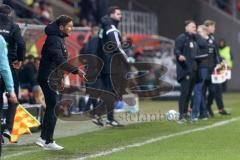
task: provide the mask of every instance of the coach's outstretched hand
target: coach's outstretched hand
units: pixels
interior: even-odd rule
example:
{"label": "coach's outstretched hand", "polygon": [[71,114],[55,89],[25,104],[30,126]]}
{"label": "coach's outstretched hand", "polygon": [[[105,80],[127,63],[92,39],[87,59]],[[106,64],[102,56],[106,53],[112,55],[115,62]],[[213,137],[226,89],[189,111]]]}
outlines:
{"label": "coach's outstretched hand", "polygon": [[85,78],[83,79],[87,81],[86,74],[83,70],[79,69],[78,72],[78,74],[79,76]]}
{"label": "coach's outstretched hand", "polygon": [[181,55],[178,57],[178,60],[181,62],[187,61],[186,60],[185,56]]}
{"label": "coach's outstretched hand", "polygon": [[16,92],[10,92],[12,93],[7,93],[8,100],[12,103],[17,104],[18,102],[17,97],[15,93]]}
{"label": "coach's outstretched hand", "polygon": [[17,60],[13,62],[12,65],[14,69],[20,69],[22,65],[22,61],[19,61]]}

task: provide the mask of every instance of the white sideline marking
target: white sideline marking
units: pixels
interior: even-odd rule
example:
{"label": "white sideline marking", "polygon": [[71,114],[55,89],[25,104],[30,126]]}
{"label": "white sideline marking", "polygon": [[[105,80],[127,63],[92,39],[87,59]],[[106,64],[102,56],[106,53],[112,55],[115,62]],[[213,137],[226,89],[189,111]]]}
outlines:
{"label": "white sideline marking", "polygon": [[[144,145],[160,141],[166,139],[191,133],[199,131],[201,131],[217,127],[225,125],[235,121],[240,120],[240,117],[236,117],[238,118],[234,118],[227,120],[219,122],[206,126],[189,130],[176,133],[168,135],[162,136],[161,136],[154,138],[141,142],[128,145],[111,149],[107,151],[105,151],[90,155],[86,155],[86,156],[75,159],[72,160],[84,160],[88,158],[94,158],[109,155],[113,153],[119,152],[125,150],[129,148],[140,147]],[[21,156],[27,154],[34,153],[39,151],[41,150],[35,149],[37,150],[23,151],[19,152],[15,154],[4,156],[2,158],[3,160],[5,159],[9,159],[15,157]]]}
{"label": "white sideline marking", "polygon": [[[31,154],[36,152],[39,150],[32,150],[34,151],[31,150],[29,151],[23,151],[10,155],[4,156],[3,155],[2,160],[7,159],[9,159],[15,157],[21,156],[26,154],[30,154],[31,152]],[[19,147],[20,147],[20,146],[19,145]],[[4,153],[3,152],[3,154],[4,154]]]}
{"label": "white sideline marking", "polygon": [[202,127],[189,130],[176,133],[168,135],[158,137],[147,140],[143,142],[136,143],[124,146],[111,149],[107,151],[105,151],[90,155],[86,155],[86,156],[75,159],[73,160],[84,160],[88,158],[94,158],[109,155],[113,153],[119,152],[127,149],[136,147],[140,147],[144,145],[156,142],[167,139],[178,136],[182,136],[183,135],[200,131],[202,131],[213,128],[225,125],[235,121],[240,120],[240,117],[236,117],[238,118],[232,118],[232,119],[219,122],[215,123],[214,124]]}

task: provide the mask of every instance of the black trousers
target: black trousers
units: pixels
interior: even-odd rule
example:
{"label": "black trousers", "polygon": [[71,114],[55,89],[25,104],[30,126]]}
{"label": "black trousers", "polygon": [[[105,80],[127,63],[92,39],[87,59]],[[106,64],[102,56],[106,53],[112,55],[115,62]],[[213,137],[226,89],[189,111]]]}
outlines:
{"label": "black trousers", "polygon": [[55,110],[57,106],[57,103],[59,99],[59,96],[55,91],[51,90],[47,82],[48,81],[40,81],[39,83],[43,92],[45,99],[46,105],[46,109],[42,124],[42,128],[41,135],[40,135],[42,139],[46,140],[46,144],[54,142],[53,141],[53,137],[54,131],[56,124],[57,118],[55,114]]}
{"label": "black trousers", "polygon": [[[114,120],[114,106],[115,104],[118,100],[118,98],[114,92],[110,76],[110,74],[101,74],[98,78],[97,82],[102,82],[88,88],[87,86],[87,94],[91,95],[89,96],[96,99],[100,97],[101,101],[97,103],[97,107],[95,107],[91,113],[92,116],[96,115],[100,116],[106,113],[107,113],[107,119],[111,121]],[[102,85],[97,85],[100,84]]]}
{"label": "black trousers", "polygon": [[[110,74],[102,74],[101,77],[102,84],[103,88],[103,90],[110,92],[114,94],[112,83],[110,76]],[[106,100],[104,102],[106,106],[107,112],[107,119],[111,121],[114,120],[114,106],[116,101],[112,101]]]}
{"label": "black trousers", "polygon": [[85,112],[89,111],[91,106],[92,105],[93,105],[93,109],[94,108],[98,106],[98,100],[93,98],[89,97],[87,104],[83,107],[82,111]]}
{"label": "black trousers", "polygon": [[221,84],[210,84],[208,88],[207,106],[207,109],[208,111],[211,110],[211,106],[213,103],[214,98],[217,105],[217,107],[219,110],[224,109],[224,105],[222,95],[222,88]]}
{"label": "black trousers", "polygon": [[188,75],[183,79],[181,80],[180,85],[181,85],[180,90],[179,104],[179,107],[180,119],[182,118],[186,118],[188,111],[188,107],[189,103],[192,93],[195,83],[197,74],[195,73],[197,72],[194,72]]}
{"label": "black trousers", "polygon": [[[6,115],[6,124],[2,126],[1,131],[5,130],[3,129],[7,129],[11,132],[13,127],[14,119],[16,111],[17,104],[15,104],[8,102],[8,107]],[[10,66],[13,78],[14,85],[14,89],[17,97],[18,97],[19,91],[19,70],[12,68],[12,66]],[[0,79],[0,106],[1,114],[2,116],[3,100],[3,94],[6,90],[5,85],[3,79]]]}

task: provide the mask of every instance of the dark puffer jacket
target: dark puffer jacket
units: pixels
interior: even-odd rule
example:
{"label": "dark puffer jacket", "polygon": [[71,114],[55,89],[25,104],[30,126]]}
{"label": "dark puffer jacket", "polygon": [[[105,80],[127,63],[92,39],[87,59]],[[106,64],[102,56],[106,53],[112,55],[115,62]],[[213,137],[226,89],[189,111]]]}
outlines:
{"label": "dark puffer jacket", "polygon": [[0,14],[0,35],[2,35],[7,43],[8,51],[8,58],[10,63],[16,60],[21,61],[23,61],[25,54],[26,51],[25,42],[22,36],[21,35],[21,31],[18,25],[12,21],[11,17],[10,17],[1,13]]}
{"label": "dark puffer jacket", "polygon": [[[192,73],[197,71],[197,64],[195,58],[196,54],[197,56],[198,49],[198,45],[196,41],[195,35],[194,35],[186,32],[181,34],[176,38],[175,43],[175,47],[174,51],[177,61],[176,59],[177,71],[177,78],[178,82],[179,82],[185,78],[186,76],[191,74]],[[180,55],[183,55],[186,59],[186,61],[182,62],[181,63],[178,59]]]}
{"label": "dark puffer jacket", "polygon": [[[75,74],[78,74],[78,68],[73,66],[69,63],[67,62],[68,58],[68,52],[65,45],[64,40],[64,38],[68,36],[59,30],[59,28],[55,22],[51,22],[45,29],[45,33],[47,34],[47,38],[44,45],[43,45],[40,63],[38,77],[38,81],[40,82],[47,81],[51,73],[61,66],[61,70],[67,71],[67,72]],[[61,73],[62,75],[59,75],[63,77],[63,73],[62,71]]]}

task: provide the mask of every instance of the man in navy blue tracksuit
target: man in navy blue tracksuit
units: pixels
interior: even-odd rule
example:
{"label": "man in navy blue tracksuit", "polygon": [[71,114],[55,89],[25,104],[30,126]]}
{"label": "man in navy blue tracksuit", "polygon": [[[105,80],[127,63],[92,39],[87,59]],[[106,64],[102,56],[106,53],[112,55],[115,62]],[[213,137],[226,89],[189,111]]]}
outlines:
{"label": "man in navy blue tracksuit", "polygon": [[[119,65],[121,62],[125,66],[127,66],[127,56],[123,49],[122,50],[120,32],[118,29],[118,24],[121,20],[122,17],[120,8],[115,6],[108,8],[108,14],[101,19],[101,27],[99,33],[98,53],[99,57],[103,60],[104,64],[103,68],[101,72],[100,79],[102,84],[101,88],[105,91],[110,93],[116,97],[116,99],[121,99],[122,91],[117,90],[117,88],[123,88],[125,87],[120,87],[116,85],[122,85],[126,81],[122,81],[114,84],[114,83],[116,79],[112,78],[116,76],[116,75],[121,77],[122,72],[118,70],[113,66],[117,64],[115,63],[111,63],[116,55],[119,60]],[[108,125],[115,126],[120,126],[120,125],[114,118],[114,114],[113,112],[115,100],[111,101],[105,101],[105,105],[107,109],[107,120],[106,124]]]}
{"label": "man in navy blue tracksuit", "polygon": [[[210,116],[213,116],[214,114],[212,110],[211,106],[213,102],[213,99],[215,99],[218,109],[219,114],[224,115],[229,115],[229,113],[224,109],[224,105],[223,101],[222,92],[221,84],[214,84],[210,83],[212,84],[208,85],[208,90],[209,92],[207,100],[207,109],[209,113]],[[215,27],[216,23],[214,21],[210,20],[206,20],[204,23],[205,26],[207,27],[209,35],[208,43],[213,46],[214,46],[213,49],[214,54],[217,56],[218,65],[219,64],[221,60],[219,53],[218,54],[218,49],[216,41],[214,35],[215,31]]]}
{"label": "man in navy blue tracksuit", "polygon": [[176,38],[175,43],[175,48],[174,52],[177,60],[177,79],[181,86],[180,90],[181,94],[179,100],[179,113],[180,111],[179,123],[183,123],[186,122],[189,102],[195,83],[196,77],[197,65],[196,61],[194,57],[197,55],[198,47],[195,38],[196,29],[196,25],[194,21],[190,20],[189,20],[185,22],[185,32],[181,34]]}
{"label": "man in navy blue tracksuit", "polygon": [[198,46],[198,54],[195,58],[197,62],[198,66],[198,74],[196,84],[194,88],[194,94],[193,99],[192,112],[191,117],[192,121],[197,121],[198,119],[207,120],[208,118],[206,107],[205,96],[206,92],[206,88],[211,82],[211,74],[213,70],[217,63],[217,57],[213,51],[214,46],[208,43],[208,33],[207,29],[205,25],[202,25],[198,26],[198,34],[195,35]]}

